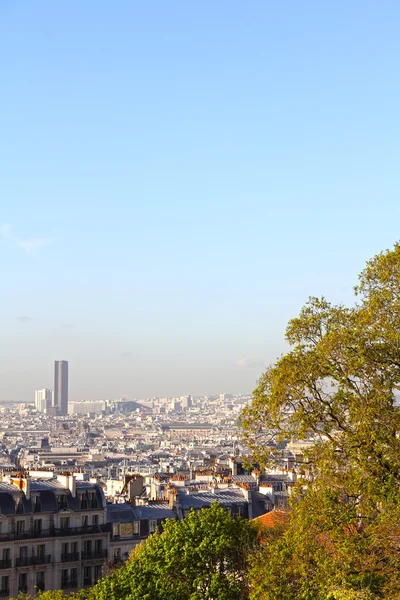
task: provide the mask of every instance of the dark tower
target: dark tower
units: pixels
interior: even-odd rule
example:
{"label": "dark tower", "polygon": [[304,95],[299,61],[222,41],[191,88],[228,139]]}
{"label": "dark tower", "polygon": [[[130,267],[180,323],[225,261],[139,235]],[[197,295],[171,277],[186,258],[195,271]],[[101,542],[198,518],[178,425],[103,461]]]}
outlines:
{"label": "dark tower", "polygon": [[58,415],[68,415],[68,361],[55,361],[54,390],[54,406],[56,407]]}

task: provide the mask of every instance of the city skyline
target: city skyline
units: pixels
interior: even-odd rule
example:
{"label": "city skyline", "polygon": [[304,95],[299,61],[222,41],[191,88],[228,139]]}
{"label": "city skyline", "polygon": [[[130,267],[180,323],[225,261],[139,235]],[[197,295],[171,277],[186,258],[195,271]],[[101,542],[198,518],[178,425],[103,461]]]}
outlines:
{"label": "city skyline", "polygon": [[0,102],[0,258],[2,266],[2,296],[0,302],[0,400],[31,399],[33,390],[53,386],[50,365],[55,357],[68,357],[72,374],[70,400],[124,396],[132,398],[227,390],[244,393],[254,389],[266,366],[287,350],[284,337],[287,321],[297,315],[309,296],[323,296],[332,302],[354,303],[353,286],[367,259],[398,240],[400,182],[397,177],[400,82],[392,75],[398,71],[400,4],[390,0],[383,6],[368,1],[338,2],[331,6],[312,0],[303,4],[209,2],[172,5],[161,2],[139,4],[121,0],[116,8],[103,0],[87,0],[77,9],[67,2],[17,2],[0,1],[0,61],[4,82]]}

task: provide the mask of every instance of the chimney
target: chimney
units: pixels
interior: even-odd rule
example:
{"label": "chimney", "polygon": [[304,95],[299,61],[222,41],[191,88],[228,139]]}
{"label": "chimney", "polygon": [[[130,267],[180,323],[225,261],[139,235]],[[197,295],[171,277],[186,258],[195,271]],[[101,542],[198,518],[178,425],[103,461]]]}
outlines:
{"label": "chimney", "polygon": [[253,517],[252,504],[252,493],[251,489],[243,488],[242,487],[242,492],[247,503],[248,507],[248,518],[250,521]]}

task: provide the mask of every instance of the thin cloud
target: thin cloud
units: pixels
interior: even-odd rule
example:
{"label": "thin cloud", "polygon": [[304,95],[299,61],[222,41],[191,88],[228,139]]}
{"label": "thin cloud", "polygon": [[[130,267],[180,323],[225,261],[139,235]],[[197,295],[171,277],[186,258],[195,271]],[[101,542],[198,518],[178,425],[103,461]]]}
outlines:
{"label": "thin cloud", "polygon": [[129,358],[133,356],[133,353],[128,351],[121,353],[120,357],[123,358]]}
{"label": "thin cloud", "polygon": [[0,236],[9,241],[13,243],[15,247],[20,248],[25,251],[29,255],[35,255],[38,249],[42,247],[48,246],[54,243],[54,239],[50,238],[34,238],[22,239],[17,237],[13,234],[11,224],[4,224],[0,226]]}
{"label": "thin cloud", "polygon": [[20,316],[18,320],[23,323],[25,323],[32,322],[34,319],[28,316]]}
{"label": "thin cloud", "polygon": [[255,360],[242,357],[243,358],[239,358],[235,363],[235,367],[243,369],[256,368],[261,369],[265,366],[263,362],[259,360]]}

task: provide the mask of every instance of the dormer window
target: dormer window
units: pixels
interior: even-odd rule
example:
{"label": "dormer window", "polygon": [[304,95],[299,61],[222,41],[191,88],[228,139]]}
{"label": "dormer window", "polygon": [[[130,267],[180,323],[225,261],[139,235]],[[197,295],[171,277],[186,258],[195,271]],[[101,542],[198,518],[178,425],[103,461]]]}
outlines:
{"label": "dormer window", "polygon": [[58,495],[56,497],[57,502],[58,510],[62,510],[66,508],[67,508],[67,500],[66,495],[62,494]]}
{"label": "dormer window", "polygon": [[149,523],[149,531],[150,533],[154,533],[156,531],[157,527],[157,521],[155,520],[150,520]]}
{"label": "dormer window", "polygon": [[24,513],[24,509],[23,505],[22,498],[18,498],[15,500],[16,506],[16,514],[22,514]]}
{"label": "dormer window", "polygon": [[34,498],[33,503],[33,505],[34,513],[38,513],[41,512],[41,504],[39,495],[38,495]]}
{"label": "dormer window", "polygon": [[79,498],[80,508],[83,509],[87,509],[88,507],[88,503],[87,494],[85,493],[81,493],[80,495],[79,493]]}

